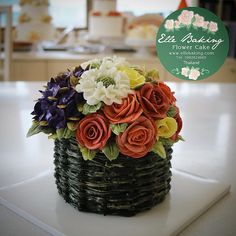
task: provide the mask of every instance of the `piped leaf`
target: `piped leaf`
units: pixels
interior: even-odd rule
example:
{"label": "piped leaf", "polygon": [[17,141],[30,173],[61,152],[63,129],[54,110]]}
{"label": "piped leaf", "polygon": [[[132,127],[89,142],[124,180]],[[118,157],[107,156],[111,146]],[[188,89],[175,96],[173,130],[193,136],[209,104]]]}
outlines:
{"label": "piped leaf", "polygon": [[71,77],[70,78],[70,85],[74,87],[78,84],[79,79],[77,77],[73,76]]}
{"label": "piped leaf", "polygon": [[61,129],[57,129],[56,132],[58,140],[59,139],[63,138],[64,130],[62,127]]}
{"label": "piped leaf", "polygon": [[98,104],[94,105],[89,105],[86,103],[84,104],[82,112],[84,115],[88,115],[89,114],[94,113],[101,108],[102,104],[100,101]]}
{"label": "piped leaf", "polygon": [[67,128],[64,129],[63,138],[68,139],[72,136],[74,132]]}
{"label": "piped leaf", "polygon": [[164,147],[161,141],[157,141],[154,145],[152,149],[153,152],[157,154],[162,158],[165,159],[166,157],[166,152]]}
{"label": "piped leaf", "polygon": [[181,140],[179,141],[185,141],[185,139],[180,135],[178,135],[177,140],[177,141]]}
{"label": "piped leaf", "polygon": [[102,151],[105,155],[110,161],[115,160],[119,155],[119,149],[115,141],[108,141],[104,148],[103,147]]}
{"label": "piped leaf", "polygon": [[128,125],[127,123],[124,123],[120,124],[111,124],[110,127],[111,129],[114,134],[119,135],[120,133],[125,131]]}
{"label": "piped leaf", "polygon": [[67,126],[69,130],[73,131],[77,130],[79,123],[80,122],[67,122]]}
{"label": "piped leaf", "polygon": [[167,112],[167,116],[170,117],[174,117],[176,114],[176,108],[173,106],[171,106]]}
{"label": "piped leaf", "polygon": [[85,147],[83,147],[79,145],[79,147],[83,157],[83,159],[87,161],[88,160],[92,160],[96,155],[96,151],[94,150],[90,150]]}
{"label": "piped leaf", "polygon": [[58,134],[54,133],[50,135],[49,134],[48,139],[55,139],[53,140],[57,139],[57,135]]}
{"label": "piped leaf", "polygon": [[176,142],[168,138],[161,138],[160,136],[159,141],[164,145],[162,146],[166,146],[170,147]]}
{"label": "piped leaf", "polygon": [[151,80],[158,80],[159,78],[159,71],[155,69],[154,69],[150,71],[148,71],[145,75],[145,76],[147,79],[151,78]]}
{"label": "piped leaf", "polygon": [[29,137],[33,135],[38,134],[40,132],[41,132],[40,126],[38,122],[33,121],[32,126],[30,128],[27,133],[27,137]]}

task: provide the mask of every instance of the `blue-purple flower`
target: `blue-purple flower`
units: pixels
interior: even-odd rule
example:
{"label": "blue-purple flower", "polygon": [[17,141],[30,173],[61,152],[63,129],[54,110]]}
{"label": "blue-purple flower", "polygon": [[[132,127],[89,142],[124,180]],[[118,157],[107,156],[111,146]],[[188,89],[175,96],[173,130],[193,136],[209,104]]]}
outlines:
{"label": "blue-purple flower", "polygon": [[34,111],[30,114],[34,115],[33,120],[44,126],[42,127],[54,130],[64,128],[66,127],[68,121],[76,121],[83,117],[82,113],[78,109],[78,104],[85,102],[82,93],[77,93],[74,88],[75,85],[71,83],[71,78],[74,78],[73,83],[74,83],[75,79],[81,76],[84,71],[80,66],[72,72],[69,71],[65,73],[60,74],[56,77],[51,79],[48,83],[44,91],[40,91],[42,95],[42,97],[38,99],[34,107]]}

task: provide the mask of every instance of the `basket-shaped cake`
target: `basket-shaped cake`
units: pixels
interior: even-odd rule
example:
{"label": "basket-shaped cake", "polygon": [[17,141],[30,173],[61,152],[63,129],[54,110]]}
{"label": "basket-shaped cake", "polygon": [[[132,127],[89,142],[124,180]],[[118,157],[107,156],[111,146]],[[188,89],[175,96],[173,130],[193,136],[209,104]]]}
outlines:
{"label": "basket-shaped cake", "polygon": [[84,63],[74,69],[58,75],[50,80],[42,92],[42,97],[38,99],[34,107],[33,116],[33,123],[28,132],[28,136],[41,132],[48,134],[50,138],[55,140],[54,152],[55,176],[58,191],[64,200],[79,210],[101,214],[131,216],[143,211],[150,209],[158,203],[162,202],[170,189],[172,145],[183,138],[179,135],[182,127],[182,122],[173,92],[166,84],[160,81],[156,70],[146,71],[130,65],[124,58],[106,57],[105,58],[92,60]]}

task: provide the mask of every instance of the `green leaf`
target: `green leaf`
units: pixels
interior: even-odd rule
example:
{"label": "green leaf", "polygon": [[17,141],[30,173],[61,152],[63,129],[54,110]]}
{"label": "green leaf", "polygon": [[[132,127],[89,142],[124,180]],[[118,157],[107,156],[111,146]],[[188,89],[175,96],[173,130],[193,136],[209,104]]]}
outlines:
{"label": "green leaf", "polygon": [[99,69],[99,68],[101,64],[100,62],[93,62],[89,65],[89,69]]}
{"label": "green leaf", "polygon": [[50,135],[49,134],[48,139],[55,139],[53,140],[57,139],[57,135],[58,134],[54,133]]}
{"label": "green leaf", "polygon": [[157,141],[154,145],[152,149],[153,152],[157,154],[162,158],[165,159],[166,157],[166,152],[164,147],[161,141]]}
{"label": "green leaf", "polygon": [[164,145],[162,146],[167,146],[171,147],[175,142],[172,140],[168,138],[159,138],[159,141]]}
{"label": "green leaf", "polygon": [[154,69],[150,71],[148,71],[145,75],[145,77],[150,78],[156,80],[160,79],[159,78],[159,71],[155,69]]}
{"label": "green leaf", "polygon": [[176,108],[173,106],[171,106],[167,112],[167,116],[170,117],[174,117],[176,114]]}
{"label": "green leaf", "polygon": [[48,122],[46,121],[40,121],[39,124],[41,126],[48,126]]}
{"label": "green leaf", "polygon": [[55,130],[51,128],[50,128],[47,126],[40,126],[41,133],[42,132],[46,134],[51,134],[55,132]]}
{"label": "green leaf", "polygon": [[58,140],[59,139],[63,138],[64,132],[65,131],[62,127],[61,129],[57,129],[56,132]]}
{"label": "green leaf", "polygon": [[82,112],[84,115],[87,115],[91,113],[94,113],[101,108],[102,104],[100,101],[98,104],[94,105],[89,105],[86,103],[84,104]]}
{"label": "green leaf", "polygon": [[178,135],[177,140],[177,141],[182,140],[180,141],[185,141],[185,139],[180,135]]}
{"label": "green leaf", "polygon": [[77,105],[77,110],[80,112],[84,111],[83,110],[83,105],[85,104],[81,104],[81,103]]}
{"label": "green leaf", "polygon": [[119,135],[119,133],[124,132],[126,129],[128,125],[127,123],[123,123],[121,124],[111,124],[110,127],[111,129],[114,134]]}
{"label": "green leaf", "polygon": [[26,136],[29,137],[33,135],[38,134],[40,132],[41,132],[40,126],[38,122],[33,121],[33,122],[29,130],[28,131]]}
{"label": "green leaf", "polygon": [[78,78],[74,76],[70,77],[70,85],[74,87],[78,84],[79,78]]}
{"label": "green leaf", "polygon": [[104,148],[103,147],[102,151],[105,155],[110,161],[115,160],[119,155],[119,149],[115,141],[108,141]]}
{"label": "green leaf", "polygon": [[72,136],[74,132],[67,128],[64,129],[63,138],[68,139]]}
{"label": "green leaf", "polygon": [[83,157],[83,159],[87,161],[88,160],[92,160],[96,155],[96,151],[94,150],[90,150],[85,147],[83,147],[79,145],[79,147]]}
{"label": "green leaf", "polygon": [[57,137],[55,138],[62,139],[62,138],[69,139],[72,135],[73,137],[74,132],[67,128],[63,129],[65,128],[60,128],[62,129],[58,129],[56,130],[56,134],[51,137]]}
{"label": "green leaf", "polygon": [[67,126],[69,130],[73,131],[77,130],[79,123],[77,122],[67,122]]}

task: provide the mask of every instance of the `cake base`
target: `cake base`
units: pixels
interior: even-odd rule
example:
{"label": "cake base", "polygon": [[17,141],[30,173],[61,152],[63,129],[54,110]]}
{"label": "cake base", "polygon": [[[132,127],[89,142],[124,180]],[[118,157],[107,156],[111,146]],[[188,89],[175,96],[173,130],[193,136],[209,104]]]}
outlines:
{"label": "cake base", "polygon": [[68,139],[55,140],[54,157],[56,183],[59,193],[68,203],[72,205],[80,211],[94,212],[94,213],[114,215],[131,216],[143,211],[150,209],[157,204],[163,201],[170,188],[171,173],[170,169],[171,165],[170,161],[171,157],[172,149],[166,150],[167,154],[167,158],[163,159],[156,154],[150,153],[146,156],[142,158],[136,159],[120,155],[116,160],[110,161],[102,153],[98,153],[94,159],[90,161],[85,161],[79,151],[77,142],[74,138]]}

